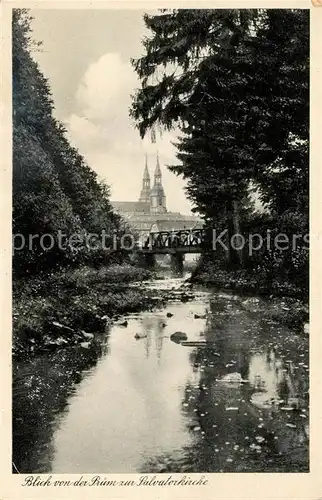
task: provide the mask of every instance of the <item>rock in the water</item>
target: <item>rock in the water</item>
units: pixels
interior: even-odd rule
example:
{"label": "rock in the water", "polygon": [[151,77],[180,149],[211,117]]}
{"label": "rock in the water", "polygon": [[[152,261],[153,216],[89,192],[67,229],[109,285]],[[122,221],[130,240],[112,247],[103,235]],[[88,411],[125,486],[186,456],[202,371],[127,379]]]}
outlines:
{"label": "rock in the water", "polygon": [[232,373],[230,373],[222,377],[222,378],[216,381],[230,384],[240,384],[244,382],[245,382],[242,378],[241,374],[236,372]]}
{"label": "rock in the water", "polygon": [[174,341],[172,342],[180,343],[182,341],[186,341],[188,338],[186,333],[178,331],[178,332],[173,333],[170,337],[170,340]]}
{"label": "rock in the water", "polygon": [[64,339],[63,337],[59,337],[55,339],[50,339],[49,337],[45,337],[44,340],[44,346],[48,348],[53,349],[57,347],[60,347],[69,343],[68,340]]}
{"label": "rock in the water", "polygon": [[213,345],[213,343],[212,342],[208,342],[205,340],[201,340],[197,341],[197,340],[195,341],[181,341],[181,343],[183,346],[194,347],[205,347]]}
{"label": "rock in the water", "polygon": [[169,312],[168,312],[166,316],[169,318],[173,317],[173,313]]}
{"label": "rock in the water", "polygon": [[88,333],[84,331],[81,331],[82,334],[85,339],[89,339],[89,340],[94,338],[94,334],[92,333]]}
{"label": "rock in the water", "polygon": [[134,338],[138,340],[138,339],[142,339],[147,337],[147,334],[143,333],[136,333],[134,336]]}
{"label": "rock in the water", "polygon": [[106,324],[110,324],[111,322],[111,318],[107,315],[105,315],[101,317],[101,320],[106,322]]}
{"label": "rock in the water", "polygon": [[206,315],[205,314],[203,315],[194,314],[194,318],[197,319],[206,319]]}
{"label": "rock in the water", "polygon": [[56,339],[55,342],[57,346],[60,346],[68,344],[68,340],[65,339],[61,337],[60,337]]}
{"label": "rock in the water", "polygon": [[73,329],[56,321],[53,321],[50,325],[51,329],[56,332],[60,334],[64,333],[65,334],[72,335],[76,332]]}
{"label": "rock in the water", "polygon": [[128,325],[128,321],[126,320],[117,324],[119,324],[119,326],[122,326],[127,327]]}
{"label": "rock in the water", "polygon": [[268,409],[272,407],[275,403],[276,400],[273,398],[268,396],[267,393],[263,392],[255,392],[251,397],[250,402],[255,406],[261,409]]}

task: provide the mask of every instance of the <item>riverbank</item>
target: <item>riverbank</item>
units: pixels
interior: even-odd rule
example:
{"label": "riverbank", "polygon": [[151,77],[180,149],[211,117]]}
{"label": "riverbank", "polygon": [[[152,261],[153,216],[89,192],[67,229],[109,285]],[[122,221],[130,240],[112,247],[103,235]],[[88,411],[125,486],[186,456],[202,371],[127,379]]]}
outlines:
{"label": "riverbank", "polygon": [[131,313],[163,307],[168,300],[190,301],[194,296],[194,288],[201,284],[213,289],[237,293],[243,299],[243,306],[251,313],[258,313],[270,320],[286,325],[294,331],[307,333],[309,317],[309,309],[306,303],[294,297],[264,293],[266,290],[256,288],[254,283],[237,273],[233,274],[222,271],[210,272],[195,272],[190,279],[191,285],[186,284],[178,290],[170,290],[151,289],[147,284],[158,277],[153,271],[130,265],[115,265],[98,269],[87,267],[14,281],[13,288],[13,356],[17,359],[25,359],[44,352],[50,352],[65,346],[82,344],[85,348],[92,341],[96,334],[104,332],[107,326],[114,322],[127,322],[122,316]]}
{"label": "riverbank", "polygon": [[83,343],[91,340],[95,333],[99,333],[105,330],[107,324],[118,319],[122,314],[146,310],[162,305],[164,300],[161,294],[158,295],[142,286],[133,288],[131,284],[145,281],[152,278],[152,273],[148,270],[129,265],[115,265],[107,268],[94,269],[86,267],[25,279],[14,281],[13,286],[13,355],[17,358],[26,358],[45,351],[50,351],[63,346]]}
{"label": "riverbank", "polygon": [[[298,332],[307,332],[309,317],[309,305],[302,290],[289,283],[284,283],[274,280],[269,284],[264,281],[260,273],[251,273],[244,270],[229,271],[218,269],[214,266],[208,263],[196,268],[189,281],[195,285],[203,285],[208,287],[248,296],[260,296],[265,299],[263,312],[266,317],[284,324]],[[257,305],[258,301],[249,299],[244,302],[251,311],[255,307],[254,313],[258,309]]]}

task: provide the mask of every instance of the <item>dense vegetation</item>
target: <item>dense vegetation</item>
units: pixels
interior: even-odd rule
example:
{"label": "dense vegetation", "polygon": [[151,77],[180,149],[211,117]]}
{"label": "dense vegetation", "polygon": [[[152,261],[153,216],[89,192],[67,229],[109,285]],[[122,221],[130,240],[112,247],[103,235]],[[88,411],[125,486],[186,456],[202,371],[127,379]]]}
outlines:
{"label": "dense vegetation", "polygon": [[[181,132],[176,147],[179,164],[168,167],[174,172],[187,180],[187,194],[208,225],[217,229],[217,233],[227,228],[226,244],[234,234],[242,234],[247,242],[242,251],[227,244],[227,250],[219,250],[204,260],[209,277],[211,273],[210,263],[216,276],[216,267],[231,272],[242,271],[242,280],[257,276],[256,287],[264,283],[266,290],[282,287],[292,293],[307,295],[308,288],[308,255],[307,242],[303,238],[308,232],[309,68],[309,13],[305,10],[282,9],[256,10],[164,10],[155,15],[145,15],[144,21],[151,34],[143,40],[144,56],[132,62],[142,85],[133,97],[131,112],[143,138],[148,130],[152,130],[152,138],[158,129],[176,128]],[[295,244],[270,246],[267,240],[280,233],[285,234],[291,243],[294,234],[302,235]],[[261,233],[264,242],[261,249],[249,256],[248,243],[250,233]],[[256,214],[251,206],[249,192],[254,186],[265,209],[262,214]]]}
{"label": "dense vegetation", "polygon": [[[74,234],[81,239],[88,233],[100,234],[103,229],[108,235],[119,229],[120,219],[112,210],[109,200],[109,191],[106,185],[99,182],[95,173],[87,164],[78,151],[70,145],[66,137],[64,126],[54,116],[54,106],[49,85],[31,54],[31,50],[37,50],[38,44],[33,41],[31,33],[31,20],[28,11],[13,9],[13,52],[12,56],[13,68],[13,235],[21,235],[15,239],[16,247],[21,249],[14,252],[13,267],[15,275],[28,274],[51,269],[58,266],[78,265],[82,263],[98,264],[109,260],[101,247],[91,251],[85,244],[71,245],[66,244],[67,238]],[[64,234],[63,245],[57,245],[59,231]],[[46,250],[50,245],[51,241],[47,234],[54,238],[55,244],[52,249]],[[31,247],[28,239],[33,235],[39,235],[33,239]],[[22,249],[22,238],[27,242]],[[43,246],[39,241],[43,235]]]}
{"label": "dense vegetation", "polygon": [[[31,33],[31,19],[27,11],[14,9],[13,14],[13,213],[13,352],[15,356],[27,356],[68,344],[78,343],[84,340],[81,329],[101,331],[105,328],[106,318],[153,305],[153,298],[141,288],[129,288],[129,282],[141,281],[150,276],[149,272],[129,264],[130,257],[123,252],[110,252],[105,249],[100,238],[86,246],[85,237],[91,234],[100,236],[104,230],[107,236],[125,231],[125,223],[111,209],[108,186],[99,182],[96,175],[77,150],[69,144],[64,127],[54,116],[54,106],[49,85],[31,54],[33,50],[38,50],[39,44],[33,41]],[[49,249],[53,238],[54,245]],[[111,245],[107,238],[106,246]]]}

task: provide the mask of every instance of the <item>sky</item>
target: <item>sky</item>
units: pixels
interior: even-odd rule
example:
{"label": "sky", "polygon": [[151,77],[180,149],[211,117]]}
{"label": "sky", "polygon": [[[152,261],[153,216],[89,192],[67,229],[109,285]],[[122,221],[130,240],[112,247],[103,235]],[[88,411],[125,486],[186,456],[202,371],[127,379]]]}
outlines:
{"label": "sky", "polygon": [[171,143],[176,137],[176,132],[164,133],[153,145],[149,133],[143,142],[129,115],[130,97],[140,85],[129,59],[143,56],[142,39],[147,33],[143,20],[143,10],[30,10],[33,17],[33,36],[35,40],[43,42],[41,50],[34,51],[33,55],[50,84],[55,105],[55,114],[66,126],[71,144],[76,147],[85,158],[90,166],[111,187],[111,199],[121,201],[135,201],[139,198],[146,153],[151,177],[153,176],[158,151],[161,165],[168,210],[189,214],[192,207],[184,192],[184,181],[169,171],[165,165],[176,163],[175,148]]}

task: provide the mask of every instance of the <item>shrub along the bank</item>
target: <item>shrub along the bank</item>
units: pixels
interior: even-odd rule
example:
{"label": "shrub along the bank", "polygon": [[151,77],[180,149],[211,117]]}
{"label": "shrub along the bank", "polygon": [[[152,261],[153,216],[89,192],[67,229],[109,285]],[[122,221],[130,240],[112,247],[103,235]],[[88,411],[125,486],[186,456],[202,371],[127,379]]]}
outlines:
{"label": "shrub along the bank", "polygon": [[[141,287],[130,287],[130,283],[141,282],[151,276],[148,271],[127,265],[95,270],[88,268],[71,270],[66,273],[52,274],[40,278],[16,280],[14,288],[13,301],[13,350],[15,355],[19,356],[28,355],[42,350],[46,341],[56,336],[57,328],[52,328],[57,323],[62,326],[61,331],[62,338],[69,343],[75,341],[75,335],[71,335],[69,328],[77,335],[79,331],[95,332],[104,330],[107,319],[124,313],[137,311],[150,308],[161,303],[162,299],[155,299],[154,293]],[[104,316],[109,317],[102,320]]]}

